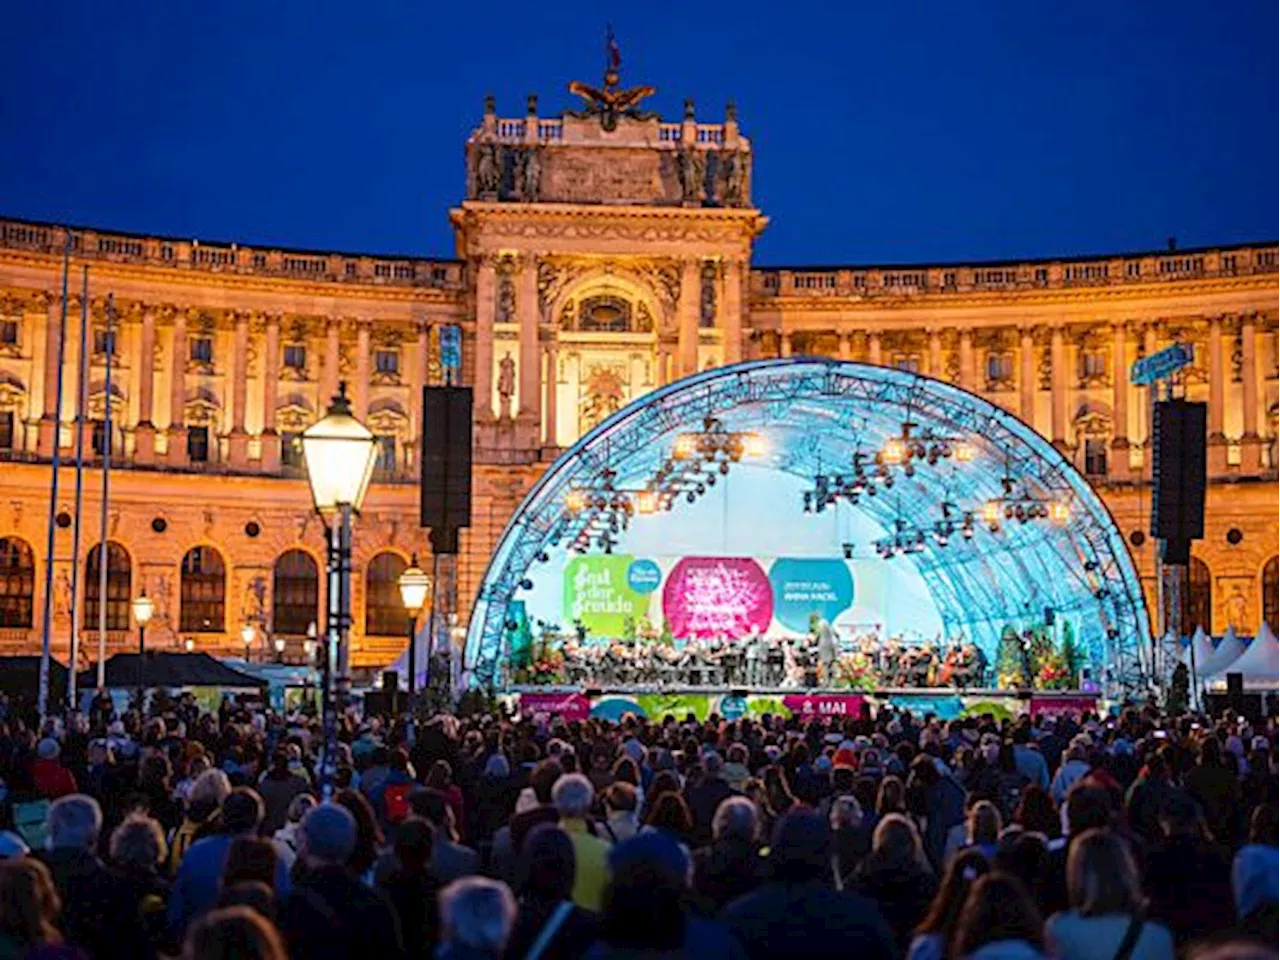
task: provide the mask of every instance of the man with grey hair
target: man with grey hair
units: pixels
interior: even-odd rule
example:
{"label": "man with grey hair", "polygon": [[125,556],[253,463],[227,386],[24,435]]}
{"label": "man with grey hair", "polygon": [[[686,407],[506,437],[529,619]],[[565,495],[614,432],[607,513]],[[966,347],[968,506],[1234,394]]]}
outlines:
{"label": "man with grey hair", "polygon": [[577,773],[563,775],[555,784],[551,798],[560,818],[560,826],[569,836],[574,848],[575,875],[572,898],[575,904],[581,908],[598,913],[602,910],[604,892],[609,880],[608,859],[610,844],[599,837],[588,816],[594,796],[594,788],[586,776]]}
{"label": "man with grey hair", "polygon": [[438,958],[502,957],[514,925],[516,906],[512,893],[504,883],[480,877],[468,877],[453,881],[440,893],[440,907],[442,934]]}
{"label": "man with grey hair", "polygon": [[326,802],[306,812],[298,832],[301,872],[293,889],[281,906],[279,927],[288,944],[290,956],[321,960],[363,956],[396,959],[406,957],[397,918],[391,905],[350,871],[346,863],[357,845],[357,827],[354,817],[344,806]]}
{"label": "man with grey hair", "polygon": [[723,778],[723,761],[720,755],[710,749],[702,755],[699,771],[684,789],[684,798],[694,822],[693,846],[704,846],[713,840],[712,822],[713,817],[724,801],[734,795],[734,791]]}
{"label": "man with grey hair", "polygon": [[718,910],[736,898],[752,891],[761,884],[763,876],[760,853],[758,812],[752,801],[743,796],[730,796],[719,804],[712,819],[713,842],[693,854],[693,885],[696,892]]}
{"label": "man with grey hair", "polygon": [[96,799],[83,794],[71,794],[58,799],[50,806],[46,819],[46,850],[39,855],[50,871],[63,904],[59,924],[69,944],[82,949],[93,957],[114,955],[121,938],[118,926],[128,914],[119,895],[119,886],[96,853],[103,822],[102,810]]}

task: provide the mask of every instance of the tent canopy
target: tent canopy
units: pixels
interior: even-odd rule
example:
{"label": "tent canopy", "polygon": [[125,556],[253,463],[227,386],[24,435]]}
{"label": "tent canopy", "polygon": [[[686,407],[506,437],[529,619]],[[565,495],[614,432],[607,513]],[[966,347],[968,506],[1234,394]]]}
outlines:
{"label": "tent canopy", "polygon": [[[266,680],[232,669],[206,653],[180,653],[157,652],[144,654],[141,682],[146,687],[184,687],[259,688],[267,686]],[[105,665],[105,679],[107,688],[127,688],[139,683],[139,653],[121,653],[110,656]],[[80,674],[79,681],[82,687],[87,689],[97,685],[96,669],[89,669]]]}
{"label": "tent canopy", "polygon": [[[21,696],[35,698],[38,692],[41,657],[37,655],[0,657],[0,690],[11,696]],[[67,668],[57,660],[50,658],[49,685],[50,696],[59,700],[65,695],[67,684]]]}
{"label": "tent canopy", "polygon": [[1248,646],[1229,666],[1226,672],[1241,674],[1245,687],[1252,689],[1275,689],[1278,685],[1278,673],[1280,673],[1280,645],[1273,636],[1258,634]]}

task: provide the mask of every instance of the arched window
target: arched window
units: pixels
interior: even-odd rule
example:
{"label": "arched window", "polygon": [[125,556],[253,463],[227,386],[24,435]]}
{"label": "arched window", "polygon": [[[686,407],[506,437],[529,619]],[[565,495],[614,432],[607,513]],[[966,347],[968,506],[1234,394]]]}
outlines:
{"label": "arched window", "polygon": [[399,636],[406,633],[408,616],[399,593],[398,579],[408,565],[397,553],[383,552],[375,556],[368,565],[366,576],[366,609],[365,630],[366,636]]}
{"label": "arched window", "polygon": [[33,624],[35,573],[34,557],[30,546],[21,538],[0,538],[0,628],[31,628]]}
{"label": "arched window", "polygon": [[310,554],[302,550],[294,549],[282,554],[275,563],[273,572],[272,629],[275,634],[289,636],[305,636],[309,626],[317,621],[319,600],[319,576],[317,564]]}
{"label": "arched window", "polygon": [[225,570],[223,561],[218,551],[210,546],[198,546],[189,550],[182,560],[181,571],[180,633],[225,633]]}
{"label": "arched window", "polygon": [[1278,624],[1278,608],[1280,608],[1280,557],[1274,556],[1264,564],[1261,581],[1262,594],[1261,603],[1263,618],[1274,634],[1280,631]]}
{"label": "arched window", "polygon": [[1184,603],[1185,614],[1183,620],[1187,633],[1193,633],[1197,627],[1202,627],[1209,633],[1212,629],[1211,617],[1212,605],[1212,587],[1210,570],[1207,564],[1198,557],[1190,558],[1187,597]]}
{"label": "arched window", "polygon": [[[107,546],[106,589],[106,629],[112,631],[125,631],[131,628],[131,561],[128,552],[118,543],[108,541]],[[99,595],[101,580],[100,556],[101,552],[100,545],[94,545],[89,552],[85,568],[85,602],[83,610],[83,625],[86,630],[96,629],[99,623]]]}

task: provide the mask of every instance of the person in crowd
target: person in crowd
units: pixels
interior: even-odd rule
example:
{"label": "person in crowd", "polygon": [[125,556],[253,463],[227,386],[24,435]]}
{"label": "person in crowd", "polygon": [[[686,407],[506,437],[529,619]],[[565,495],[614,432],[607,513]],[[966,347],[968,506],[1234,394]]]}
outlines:
{"label": "person in crowd", "polygon": [[662,830],[682,845],[687,851],[694,835],[693,819],[682,795],[677,792],[665,792],[658,797],[657,801],[650,811],[640,832]]}
{"label": "person in crowd", "polygon": [[1055,803],[1063,804],[1071,787],[1090,772],[1091,766],[1089,760],[1091,749],[1091,740],[1085,735],[1078,735],[1070,741],[1063,762],[1054,775],[1050,787],[1050,794]]}
{"label": "person in crowd", "polygon": [[1028,782],[1046,790],[1050,788],[1050,774],[1045,758],[1038,748],[1032,744],[1030,724],[1021,722],[1013,729],[1012,738],[1014,763],[1018,771],[1027,778]]}
{"label": "person in crowd", "polygon": [[476,874],[479,869],[479,858],[476,851],[458,842],[458,836],[455,829],[453,809],[449,805],[445,796],[437,790],[422,788],[410,795],[410,807],[413,815],[426,819],[433,829],[431,873],[442,887],[456,879]]}
{"label": "person in crowd", "polygon": [[[418,787],[407,752],[401,748],[390,751],[388,772],[374,788],[367,793],[367,802],[376,816],[377,823],[386,829],[404,820],[411,812],[409,798]],[[461,830],[458,808],[451,807],[454,814],[456,829]]]}
{"label": "person in crowd", "polygon": [[357,841],[347,865],[353,874],[368,883],[372,881],[370,873],[382,850],[385,840],[371,804],[359,791],[348,788],[337,791],[334,797],[334,802],[346,808],[352,815],[357,825]]}
{"label": "person in crowd", "polygon": [[915,928],[907,950],[906,960],[945,960],[948,943],[953,933],[969,892],[976,880],[990,871],[989,858],[978,849],[963,850],[948,862],[947,869],[925,916]]}
{"label": "person in crowd", "polygon": [[271,836],[285,826],[291,804],[296,797],[310,793],[310,782],[292,769],[289,749],[281,745],[272,755],[271,765],[260,779],[257,788],[264,805],[264,815],[263,830]]}
{"label": "person in crowd", "polygon": [[988,858],[994,857],[1003,824],[999,809],[991,801],[981,800],[972,806],[968,813],[965,826],[967,846],[978,848]]}
{"label": "person in crowd", "polygon": [[710,750],[703,755],[697,774],[685,788],[684,798],[693,822],[693,831],[689,841],[695,846],[704,846],[712,841],[712,819],[723,801],[735,793],[722,776],[724,765],[720,754]]}
{"label": "person in crowd", "polygon": [[274,834],[273,839],[287,848],[296,855],[298,845],[297,834],[300,824],[307,811],[316,805],[315,797],[309,793],[303,793],[294,797],[290,803],[286,815],[286,821]]}
{"label": "person in crowd", "polygon": [[1042,916],[1047,916],[1066,904],[1065,873],[1061,878],[1056,874],[1057,866],[1042,833],[1011,828],[1003,833],[993,857],[988,858],[995,869],[1019,880],[1033,900]]}
{"label": "person in crowd", "polygon": [[1015,879],[1001,873],[990,873],[977,879],[968,894],[952,933],[948,946],[947,956],[956,960],[1043,960],[1046,956],[1041,917],[1023,886]]}
{"label": "person in crowd", "polygon": [[452,882],[440,893],[441,942],[436,956],[441,960],[488,960],[502,956],[515,921],[516,905],[510,889],[501,882],[479,877],[466,877]]}
{"label": "person in crowd", "polygon": [[1235,920],[1231,884],[1231,860],[1228,851],[1209,837],[1196,802],[1187,793],[1175,792],[1167,798],[1159,816],[1163,839],[1147,856],[1147,889],[1150,896],[1150,916],[1164,924],[1172,933],[1179,949],[1210,931],[1226,930]]}
{"label": "person in crowd", "polygon": [[876,797],[875,812],[877,820],[893,813],[905,813],[905,787],[901,778],[895,775],[887,775],[881,780]]}
{"label": "person in crowd", "polygon": [[139,765],[137,787],[131,798],[131,806],[146,812],[157,821],[166,836],[179,827],[183,819],[183,804],[175,795],[171,785],[172,767],[167,756],[162,753],[154,753],[145,757]]}
{"label": "person in crowd", "polygon": [[693,889],[711,914],[717,913],[732,901],[754,890],[761,883],[762,869],[759,838],[759,816],[755,805],[744,797],[730,796],[720,803],[712,820],[712,843],[693,853]]}
{"label": "person in crowd", "polygon": [[300,834],[300,876],[297,884],[285,897],[280,908],[280,927],[292,956],[318,960],[337,960],[354,956],[363,956],[403,960],[405,951],[397,915],[385,898],[361,882],[347,866],[357,845],[358,823],[346,807],[326,802],[310,810],[303,819]]}
{"label": "person in crowd", "polygon": [[214,910],[237,906],[249,907],[274,925],[278,918],[278,900],[273,889],[266,883],[259,881],[244,880],[222,885]]}
{"label": "person in crowd", "polygon": [[574,850],[569,836],[557,826],[542,823],[529,832],[522,856],[522,880],[519,890],[517,919],[504,955],[509,959],[578,960],[597,939],[598,921],[595,914],[583,910],[571,901],[574,878]]}
{"label": "person in crowd", "polygon": [[1265,933],[1273,943],[1277,929],[1276,916],[1280,870],[1280,856],[1277,851],[1277,838],[1279,830],[1276,807],[1264,805],[1256,808],[1251,815],[1246,843],[1235,855],[1232,866],[1232,884],[1234,901],[1240,925],[1248,933]]}
{"label": "person in crowd", "polygon": [[51,873],[63,906],[59,925],[68,943],[83,950],[93,957],[109,955],[118,941],[120,920],[126,913],[111,873],[97,855],[102,819],[101,807],[95,799],[81,794],[70,794],[55,801],[49,809],[46,820],[47,850],[40,855]]}
{"label": "person in crowd", "polygon": [[616,845],[629,839],[637,834],[640,829],[637,807],[637,795],[635,787],[625,782],[616,782],[606,787],[601,799],[605,817],[599,825],[602,834],[611,844]]}
{"label": "person in crowd", "polygon": [[840,794],[830,799],[828,816],[833,835],[833,852],[836,876],[845,877],[853,875],[871,849],[874,831],[870,825],[870,820],[857,797],[851,794]]}
{"label": "person in crowd", "polygon": [[193,925],[184,944],[182,960],[290,960],[284,941],[275,927],[258,912],[244,906],[233,906],[210,912]]}
{"label": "person in crowd", "polygon": [[110,844],[110,870],[113,883],[117,886],[121,904],[128,912],[116,918],[116,925],[123,939],[116,943],[122,957],[155,958],[165,941],[169,884],[160,872],[166,849],[160,823],[139,811],[128,815],[112,833]]}
{"label": "person in crowd", "polygon": [[49,870],[40,860],[24,857],[0,862],[0,960],[23,960],[43,948],[61,944],[63,939],[57,925],[62,903]]}
{"label": "person in crowd", "polygon": [[1196,765],[1185,774],[1183,786],[1199,807],[1212,837],[1221,844],[1235,844],[1238,834],[1241,797],[1240,775],[1233,756],[1223,757],[1218,739],[1214,736],[1207,736],[1201,742]]}
{"label": "person in crowd", "polygon": [[768,860],[770,880],[756,890],[729,903],[720,916],[751,960],[770,960],[797,957],[842,959],[853,956],[870,960],[897,958],[899,954],[892,931],[875,904],[862,896],[838,889],[833,878],[830,827],[816,812],[798,808],[780,819],[774,829]]}
{"label": "person in crowd", "polygon": [[1011,822],[1026,831],[1041,833],[1047,840],[1059,837],[1062,829],[1060,815],[1048,792],[1039,786],[1028,783],[1021,791]]}
{"label": "person in crowd", "polygon": [[575,880],[573,890],[573,900],[580,908],[600,912],[604,890],[609,878],[608,856],[609,843],[591,832],[591,826],[588,820],[593,799],[593,789],[588,779],[580,774],[566,774],[557,781],[552,794],[554,803],[560,817],[559,825],[569,836],[574,849]]}
{"label": "person in crowd", "polygon": [[470,806],[471,818],[468,835],[476,839],[477,844],[487,846],[498,829],[508,822],[514,810],[520,788],[520,780],[512,775],[509,760],[501,753],[493,753],[485,760],[481,775],[474,788],[475,802]]}
{"label": "person in crowd", "polygon": [[[453,769],[448,761],[441,759],[433,762],[423,780],[424,785],[429,789],[437,791],[445,797],[452,813],[456,832],[459,840],[465,840],[465,830],[466,818],[464,797],[461,789],[454,779]],[[393,770],[395,769],[393,756]]]}
{"label": "person in crowd", "polygon": [[1112,830],[1088,830],[1073,840],[1068,857],[1067,884],[1070,910],[1050,916],[1045,928],[1045,937],[1058,960],[1090,960],[1097,957],[1131,957],[1135,960],[1174,960],[1174,940],[1165,926],[1145,919],[1145,902],[1138,870],[1127,843]]}
{"label": "person in crowd", "polygon": [[219,769],[207,769],[196,778],[192,784],[182,823],[170,837],[168,867],[169,875],[175,875],[184,856],[193,843],[217,832],[221,824],[221,806],[231,791],[231,786],[226,774]]}
{"label": "person in crowd", "polygon": [[937,890],[937,883],[924,853],[919,834],[913,822],[902,814],[890,814],[881,820],[874,833],[871,851],[850,880],[852,888],[875,903],[888,922],[897,943],[903,946],[909,944],[911,933],[924,917]]}
{"label": "person in crowd", "polygon": [[946,839],[949,829],[964,822],[965,793],[959,784],[928,754],[920,754],[911,761],[909,778],[906,787],[909,813],[924,818],[923,834],[921,838],[926,856],[935,870],[942,866]]}
{"label": "person in crowd", "polygon": [[385,875],[379,878],[377,886],[396,912],[408,957],[412,960],[428,960],[433,954],[438,937],[439,923],[436,905],[440,886],[430,871],[434,830],[429,823],[420,817],[410,816],[396,827],[394,833],[394,864]]}
{"label": "person in crowd", "polygon": [[35,788],[39,795],[49,800],[55,800],[61,797],[76,793],[78,788],[74,774],[60,762],[61,747],[57,740],[51,737],[46,737],[38,741],[32,775]]}
{"label": "person in crowd", "polygon": [[750,755],[747,747],[741,743],[734,743],[729,748],[726,754],[726,761],[721,771],[721,777],[732,790],[739,793],[743,791],[746,781],[752,776],[748,764]]}
{"label": "person in crowd", "polygon": [[278,859],[275,846],[270,842],[257,836],[245,835],[235,837],[228,848],[223,868],[221,886],[225,888],[240,883],[256,882],[265,884],[274,894],[278,893],[274,888]]}

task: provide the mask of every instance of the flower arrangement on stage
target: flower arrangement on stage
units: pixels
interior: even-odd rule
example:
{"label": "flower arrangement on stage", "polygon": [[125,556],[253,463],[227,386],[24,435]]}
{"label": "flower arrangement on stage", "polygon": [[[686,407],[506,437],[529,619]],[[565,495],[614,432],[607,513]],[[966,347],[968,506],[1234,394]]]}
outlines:
{"label": "flower arrangement on stage", "polygon": [[1072,688],[1071,676],[1065,663],[1060,656],[1054,655],[1042,664],[1037,679],[1036,688],[1046,690],[1063,690]]}
{"label": "flower arrangement on stage", "polygon": [[833,666],[833,676],[828,682],[830,686],[856,690],[872,690],[876,688],[877,682],[871,664],[861,653],[844,654],[837,659]]}
{"label": "flower arrangement on stage", "polygon": [[568,679],[566,661],[562,651],[544,647],[527,665],[517,668],[513,675],[514,683],[521,684],[553,685],[566,683]]}

